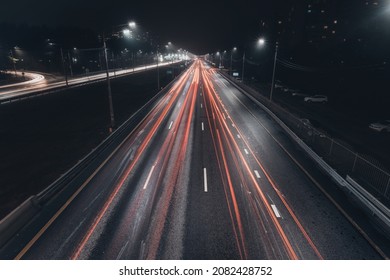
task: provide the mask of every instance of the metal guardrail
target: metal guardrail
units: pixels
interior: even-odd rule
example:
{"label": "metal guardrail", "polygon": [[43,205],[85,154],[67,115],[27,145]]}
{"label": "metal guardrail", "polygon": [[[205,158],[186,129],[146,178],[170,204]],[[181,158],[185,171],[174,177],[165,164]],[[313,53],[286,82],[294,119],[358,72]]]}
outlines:
{"label": "metal guardrail", "polygon": [[[181,76],[184,71],[159,92],[137,111],[126,121],[120,126],[100,144],[93,150],[54,182],[38,194],[29,198],[13,211],[0,221],[0,248],[4,246],[14,235],[30,222],[32,218],[36,216],[45,206],[53,198],[60,193],[66,191],[71,195],[77,188],[79,184],[72,184],[78,177],[82,175],[86,177],[93,173],[94,167],[99,166],[114,149],[128,137],[136,127],[141,119],[143,119],[154,105],[171,87]],[[88,167],[92,167],[90,171]]]}
{"label": "metal guardrail", "polygon": [[346,180],[353,188],[350,189],[354,196],[358,198],[363,204],[367,206],[367,207],[373,215],[378,217],[381,222],[385,225],[387,225],[387,229],[389,229],[390,221],[390,210],[372,195],[368,192],[359,184],[351,177],[347,174]]}
{"label": "metal guardrail", "polygon": [[[268,106],[265,105],[248,92],[254,90],[244,85],[238,83],[225,74],[224,76],[241,92],[244,94],[269,114],[288,134],[318,165],[322,170],[332,178],[335,183],[336,183],[346,191],[352,194],[361,201],[365,208],[379,218],[383,225],[386,232],[390,232],[390,210],[370,193],[348,175],[346,175],[346,180],[343,177],[312,149],[295,133],[269,108],[270,102],[267,100]],[[319,137],[324,137],[323,133],[318,133]],[[278,105],[272,104],[274,107]]]}

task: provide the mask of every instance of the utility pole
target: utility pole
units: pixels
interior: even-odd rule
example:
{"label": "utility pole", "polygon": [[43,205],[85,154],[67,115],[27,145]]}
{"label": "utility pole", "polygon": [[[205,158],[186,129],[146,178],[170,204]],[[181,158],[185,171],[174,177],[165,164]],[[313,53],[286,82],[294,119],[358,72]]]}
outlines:
{"label": "utility pole", "polygon": [[112,50],[111,54],[112,54],[113,67],[114,73],[114,77],[116,77],[116,66],[114,53]]}
{"label": "utility pole", "polygon": [[232,61],[233,51],[231,51],[230,62],[230,74],[232,77]]}
{"label": "utility pole", "polygon": [[67,53],[69,64],[69,68],[71,77],[73,77],[72,61],[69,50]]}
{"label": "utility pole", "polygon": [[244,74],[245,60],[245,55],[246,55],[244,50],[242,61],[243,59],[242,66],[242,82],[244,82]]}
{"label": "utility pole", "polygon": [[157,58],[157,88],[159,92],[160,90],[160,82],[159,67],[159,59],[158,50],[159,46],[157,44],[157,52],[156,50]]}
{"label": "utility pole", "polygon": [[13,53],[12,49],[11,48],[10,52],[13,65],[15,76],[16,78],[17,74],[16,67],[16,63]]}
{"label": "utility pole", "polygon": [[106,41],[105,40],[104,33],[103,35],[103,45],[104,55],[106,67],[107,86],[108,92],[109,105],[110,115],[110,133],[114,130],[115,124],[114,111],[113,107],[112,94],[110,81],[108,64],[107,53]]}
{"label": "utility pole", "polygon": [[270,95],[270,100],[272,103],[273,94],[275,86],[275,81],[276,65],[277,61],[278,47],[278,42],[276,42],[275,52],[274,61],[273,70],[272,81]]}
{"label": "utility pole", "polygon": [[68,86],[68,78],[66,69],[64,59],[63,50],[61,46],[60,50],[61,54],[62,66],[65,77],[66,86]]}

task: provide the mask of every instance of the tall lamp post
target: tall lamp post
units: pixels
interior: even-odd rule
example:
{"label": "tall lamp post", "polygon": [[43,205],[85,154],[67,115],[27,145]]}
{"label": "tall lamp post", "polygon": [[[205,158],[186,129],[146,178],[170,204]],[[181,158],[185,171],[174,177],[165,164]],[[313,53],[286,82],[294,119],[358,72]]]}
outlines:
{"label": "tall lamp post", "polygon": [[221,63],[222,68],[224,68],[224,55],[226,54],[226,50],[225,49],[222,53],[221,58],[222,62]]}
{"label": "tall lamp post", "polygon": [[245,63],[245,58],[246,52],[245,49],[243,54],[242,61],[242,70],[241,79],[243,83],[244,81],[244,77]]}
{"label": "tall lamp post", "polygon": [[17,76],[16,65],[15,57],[14,57],[12,49],[10,49],[10,53],[13,65],[15,76],[15,77]]}
{"label": "tall lamp post", "polygon": [[219,58],[219,62],[218,67],[219,69],[221,65],[221,56],[219,51],[216,52],[216,56],[220,57]]}
{"label": "tall lamp post", "polygon": [[106,75],[108,94],[109,107],[110,117],[110,125],[109,132],[111,133],[115,127],[115,120],[113,104],[112,98],[112,94],[110,81],[109,72],[109,68],[107,56],[107,51],[106,42],[104,34],[103,35],[103,45],[104,55],[106,70]]}
{"label": "tall lamp post", "polygon": [[61,46],[60,50],[62,65],[63,70],[65,77],[65,81],[67,87],[68,85],[68,77],[65,65],[65,61],[63,53],[63,50]]}
{"label": "tall lamp post", "polygon": [[[242,82],[244,82],[244,75],[246,54],[246,48],[244,48],[244,51],[242,61]],[[265,43],[265,39],[263,38],[259,38],[257,42],[259,46],[261,46],[262,47]]]}
{"label": "tall lamp post", "polygon": [[233,56],[233,52],[237,50],[237,48],[235,47],[231,50],[230,61],[230,75],[232,75],[232,64]]}
{"label": "tall lamp post", "polygon": [[273,70],[272,81],[270,95],[270,100],[272,103],[273,94],[275,86],[275,81],[276,67],[278,51],[278,42],[276,42],[275,50],[274,61]]}
{"label": "tall lamp post", "polygon": [[[107,49],[105,35],[103,31],[103,37],[102,35],[103,42],[104,60],[105,58],[106,74],[107,85],[108,95],[109,106],[110,118],[110,126],[109,131],[110,133],[114,130],[115,126],[115,119],[113,103],[111,86],[109,74],[109,69],[107,53]],[[135,22],[132,22],[128,23],[129,28],[135,28],[136,25]],[[122,32],[126,35],[130,35],[130,29],[126,29]],[[119,25],[122,26],[124,25]]]}
{"label": "tall lamp post", "polygon": [[160,81],[159,66],[159,45],[157,45],[156,53],[157,57],[157,89],[159,92],[160,88]]}

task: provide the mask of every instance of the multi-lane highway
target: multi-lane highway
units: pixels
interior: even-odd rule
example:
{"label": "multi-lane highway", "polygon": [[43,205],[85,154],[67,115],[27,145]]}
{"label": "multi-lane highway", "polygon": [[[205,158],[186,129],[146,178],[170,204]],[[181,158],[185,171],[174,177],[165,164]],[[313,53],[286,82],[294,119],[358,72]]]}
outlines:
{"label": "multi-lane highway", "polygon": [[[107,78],[107,73],[92,74],[75,77],[69,77],[67,83],[64,79],[64,77],[58,77],[56,76],[37,73],[25,73],[25,77],[29,80],[22,82],[0,86],[0,103],[5,103],[14,98],[23,98],[23,96],[35,93],[39,93],[45,90],[53,90],[67,86],[71,86],[89,83],[95,81],[101,80]],[[144,65],[129,69],[124,69],[116,70],[110,69],[108,74],[110,78],[113,78],[133,73],[165,66],[182,61],[180,60],[176,61],[166,62],[160,62],[157,66],[157,64]],[[21,76],[23,72],[17,71],[17,74]]]}
{"label": "multi-lane highway", "polygon": [[329,183],[323,179],[316,181],[298,162],[305,159],[279,126],[263,111],[219,74],[200,60],[196,60],[159,101],[136,128],[94,172],[60,208],[43,222],[37,222],[21,232],[16,246],[1,251],[7,258],[26,259],[378,259],[384,257],[380,249],[361,233],[321,191],[321,185]]}

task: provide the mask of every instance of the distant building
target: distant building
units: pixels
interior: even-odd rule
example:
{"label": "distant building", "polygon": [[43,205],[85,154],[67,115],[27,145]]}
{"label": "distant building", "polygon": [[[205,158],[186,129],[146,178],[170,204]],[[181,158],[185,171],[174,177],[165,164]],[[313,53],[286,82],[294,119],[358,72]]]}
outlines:
{"label": "distant building", "polygon": [[276,7],[276,20],[274,24],[277,35],[277,41],[291,49],[302,49],[306,50],[308,48],[320,53],[325,53],[328,58],[330,51],[338,57],[340,63],[344,62],[341,57],[353,57],[360,56],[367,58],[381,55],[389,49],[388,42],[390,42],[388,27],[390,14],[390,3],[386,0],[289,0],[285,1],[277,1],[280,3]]}

